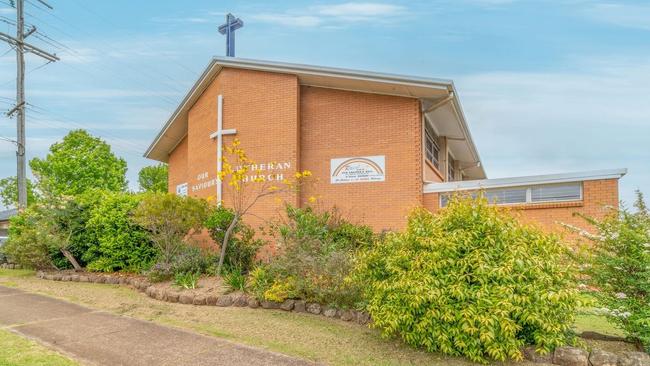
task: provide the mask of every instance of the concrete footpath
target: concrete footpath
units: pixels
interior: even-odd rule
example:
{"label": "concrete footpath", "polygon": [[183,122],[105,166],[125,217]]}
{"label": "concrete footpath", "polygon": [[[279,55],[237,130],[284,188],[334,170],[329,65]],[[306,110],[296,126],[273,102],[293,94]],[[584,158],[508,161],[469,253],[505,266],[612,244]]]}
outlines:
{"label": "concrete footpath", "polygon": [[153,323],[94,310],[61,300],[0,286],[0,328],[12,331],[45,344],[85,364],[98,365],[313,365],[313,363],[264,350],[237,344],[232,342],[159,325]]}

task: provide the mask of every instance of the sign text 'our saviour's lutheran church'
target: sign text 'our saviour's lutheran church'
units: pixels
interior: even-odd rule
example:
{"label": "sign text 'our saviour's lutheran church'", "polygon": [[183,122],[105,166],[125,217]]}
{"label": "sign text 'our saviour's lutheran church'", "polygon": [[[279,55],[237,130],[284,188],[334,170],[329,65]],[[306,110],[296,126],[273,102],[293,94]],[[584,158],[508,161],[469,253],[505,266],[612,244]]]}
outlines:
{"label": "sign text 'our saviour's lutheran church'", "polygon": [[[259,163],[247,165],[248,171],[250,174],[246,175],[243,180],[244,183],[252,181],[261,178],[265,181],[282,181],[285,177],[285,171],[290,170],[292,166],[291,162],[270,162],[268,163]],[[196,176],[198,183],[191,185],[191,191],[194,192],[216,186],[218,182],[217,176],[211,178],[209,172],[202,172]],[[242,169],[242,166],[237,166],[236,170]]]}

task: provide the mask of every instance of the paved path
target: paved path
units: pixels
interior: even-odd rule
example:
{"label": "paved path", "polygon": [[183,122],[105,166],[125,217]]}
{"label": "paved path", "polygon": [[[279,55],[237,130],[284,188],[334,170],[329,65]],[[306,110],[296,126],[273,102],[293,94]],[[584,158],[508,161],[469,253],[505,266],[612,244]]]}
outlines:
{"label": "paved path", "polygon": [[271,352],[159,325],[153,323],[94,310],[71,303],[6,287],[0,286],[0,328],[4,328],[46,344],[84,363],[96,365],[292,365],[308,365],[312,363]]}

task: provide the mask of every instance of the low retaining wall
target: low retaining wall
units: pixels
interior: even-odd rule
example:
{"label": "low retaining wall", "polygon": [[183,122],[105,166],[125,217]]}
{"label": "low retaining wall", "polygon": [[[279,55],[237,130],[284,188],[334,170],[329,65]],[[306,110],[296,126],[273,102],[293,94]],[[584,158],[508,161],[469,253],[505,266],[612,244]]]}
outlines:
{"label": "low retaining wall", "polygon": [[352,321],[362,324],[368,324],[371,320],[369,314],[360,311],[350,310],[341,310],[315,303],[310,303],[300,300],[287,300],[281,303],[269,301],[259,301],[255,298],[242,293],[236,293],[206,296],[173,292],[158,288],[146,279],[134,277],[117,276],[106,274],[83,273],[73,274],[56,272],[52,273],[38,271],[36,277],[47,280],[127,285],[139,291],[156,300],[184,304],[227,307],[231,306],[270,309],[276,309],[324,316],[330,318],[336,318],[345,321]]}

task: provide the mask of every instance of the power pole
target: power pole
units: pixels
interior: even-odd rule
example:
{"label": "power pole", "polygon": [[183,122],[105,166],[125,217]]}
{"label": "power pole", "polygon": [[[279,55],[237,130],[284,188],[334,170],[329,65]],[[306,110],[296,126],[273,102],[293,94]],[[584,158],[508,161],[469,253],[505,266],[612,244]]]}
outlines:
{"label": "power pole", "polygon": [[25,117],[24,66],[25,66],[24,57],[24,0],[18,0],[16,6],[17,22],[16,33],[17,43],[16,47],[17,67],[16,100],[16,106],[19,106],[17,112],[17,174],[18,196],[18,207],[20,211],[27,207],[26,168],[25,143],[26,143],[25,130]]}
{"label": "power pole", "polygon": [[[16,49],[17,69],[16,98],[16,105],[6,114],[10,116],[17,113],[17,173],[18,195],[18,205],[19,211],[27,207],[26,162],[25,111],[26,106],[24,85],[25,77],[25,67],[24,52],[30,52],[52,62],[60,60],[55,54],[51,54],[23,41],[24,39],[36,31],[36,27],[32,27],[26,34],[24,28],[24,0],[15,0],[16,12],[16,38],[12,37],[4,33],[0,32],[0,40],[5,42]],[[41,3],[51,8],[44,0],[37,0]]]}

